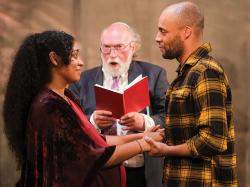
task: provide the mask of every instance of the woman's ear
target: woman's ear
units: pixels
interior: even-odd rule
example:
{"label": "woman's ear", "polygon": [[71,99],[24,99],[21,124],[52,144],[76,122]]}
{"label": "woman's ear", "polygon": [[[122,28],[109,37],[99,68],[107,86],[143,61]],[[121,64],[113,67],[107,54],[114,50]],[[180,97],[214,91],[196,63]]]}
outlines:
{"label": "woman's ear", "polygon": [[53,66],[58,66],[59,63],[57,54],[53,51],[52,50],[49,54],[49,58]]}

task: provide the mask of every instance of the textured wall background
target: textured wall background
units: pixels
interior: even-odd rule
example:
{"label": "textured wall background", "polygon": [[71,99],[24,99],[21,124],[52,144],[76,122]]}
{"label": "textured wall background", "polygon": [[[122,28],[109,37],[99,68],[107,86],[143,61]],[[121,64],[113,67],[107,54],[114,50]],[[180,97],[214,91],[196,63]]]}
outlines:
{"label": "textured wall background", "polygon": [[[163,60],[154,40],[157,29],[157,25],[158,17],[166,5],[178,1],[168,0],[146,0],[142,1],[136,0],[88,0],[53,0],[49,1],[41,0],[0,0],[0,79],[0,111],[2,115],[2,104],[5,87],[12,61],[13,55],[22,40],[28,33],[42,31],[48,29],[52,29],[63,30],[71,33],[76,36],[82,46],[82,57],[85,62],[85,69],[90,68],[100,63],[99,52],[99,37],[103,28],[114,21],[123,21],[134,27],[142,35],[142,49],[140,53],[139,59],[146,60],[166,68],[168,75],[168,79],[171,83],[175,76],[175,70],[178,65],[177,61],[171,61]],[[205,41],[211,42],[213,50],[212,55],[219,60],[224,67],[229,77],[233,92],[235,121],[237,142],[238,166],[239,187],[245,187],[250,186],[250,130],[249,126],[250,116],[250,98],[249,94],[250,88],[249,80],[250,62],[250,2],[247,0],[217,0],[212,1],[192,0],[196,3],[203,9],[205,16],[205,32],[204,37]],[[17,171],[15,161],[7,146],[3,130],[2,116],[0,116],[0,186],[6,187],[14,185],[19,176],[19,171]]]}

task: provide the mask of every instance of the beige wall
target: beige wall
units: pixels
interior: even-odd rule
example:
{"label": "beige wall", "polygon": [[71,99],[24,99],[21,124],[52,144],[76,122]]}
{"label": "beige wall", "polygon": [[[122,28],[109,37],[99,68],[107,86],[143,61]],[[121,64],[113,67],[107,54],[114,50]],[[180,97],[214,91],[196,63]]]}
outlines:
{"label": "beige wall", "polygon": [[[164,1],[160,0],[128,0],[124,1],[110,0],[53,0],[49,1],[41,0],[0,0],[0,61],[1,65],[0,74],[0,103],[2,103],[5,86],[9,71],[12,57],[16,49],[20,42],[27,33],[50,29],[64,30],[76,35],[82,46],[82,57],[85,62],[85,68],[90,68],[100,64],[99,51],[99,36],[103,28],[114,21],[124,21],[136,29],[142,35],[142,49],[140,53],[139,59],[146,60],[166,68],[169,81],[173,80],[175,76],[175,70],[178,64],[176,61],[163,60],[155,43],[154,38],[157,31],[157,19],[162,9],[168,4],[177,1],[169,0]],[[250,64],[250,41],[249,37],[250,29],[250,2],[247,0],[222,0],[212,1],[196,0],[195,2],[203,9],[205,16],[205,32],[204,37],[205,41],[211,42],[213,50],[212,54],[215,58],[219,59],[227,72],[230,79],[233,93],[235,118],[239,172],[239,187],[250,186],[250,179],[247,174],[250,172],[250,131],[249,129],[250,109],[249,105],[250,101],[249,93],[250,89],[249,78]],[[19,173],[15,171],[15,163],[10,153],[7,148],[6,141],[3,133],[2,122],[0,120],[0,186],[12,186],[18,177]]]}

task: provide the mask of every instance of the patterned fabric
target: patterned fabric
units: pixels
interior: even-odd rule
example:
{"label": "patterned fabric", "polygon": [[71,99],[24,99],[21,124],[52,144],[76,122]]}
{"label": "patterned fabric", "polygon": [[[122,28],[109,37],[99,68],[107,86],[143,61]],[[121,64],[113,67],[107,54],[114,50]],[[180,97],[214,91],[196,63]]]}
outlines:
{"label": "patterned fabric", "polygon": [[113,77],[113,81],[111,87],[111,89],[115,90],[119,90],[119,77],[117,76],[115,77]]}
{"label": "patterned fabric", "polygon": [[[72,108],[79,120],[81,124],[81,128],[82,128],[84,132],[87,132],[89,137],[95,142],[95,144],[100,146],[101,147],[108,147],[108,145],[104,139],[100,136],[96,130],[90,123],[87,118],[83,113],[80,106],[79,106],[73,101],[69,98],[67,97],[68,100]],[[121,179],[121,187],[126,187],[126,176],[125,169],[123,165],[120,165]]]}
{"label": "patterned fabric", "polygon": [[[99,84],[102,84],[104,87],[113,89],[123,91],[126,87],[128,84],[128,72],[126,72],[116,77],[114,77],[108,72],[103,68],[101,68],[101,70],[103,73],[103,81]],[[116,84],[117,82],[117,86]]]}
{"label": "patterned fabric", "polygon": [[164,185],[169,187],[182,186],[188,186],[192,187],[203,186],[201,187],[211,186],[215,187],[222,186],[237,186],[235,142],[234,125],[232,113],[232,96],[227,77],[220,64],[207,54],[211,51],[210,44],[205,43],[192,54],[187,60],[183,66],[179,66],[177,70],[178,74],[177,78],[173,81],[166,95],[166,143],[169,145],[177,145],[186,143],[193,156],[192,158],[170,157],[166,157],[164,171]]}
{"label": "patterned fabric", "polygon": [[[26,132],[26,160],[22,168],[22,173],[21,178],[17,186],[40,187],[94,187],[121,187],[121,174],[119,165],[107,168],[103,166],[112,155],[115,149],[115,146],[107,147],[100,143],[96,143],[97,140],[93,140],[89,132],[84,132],[85,128],[81,128],[81,125],[91,126],[87,120],[82,125],[75,113],[67,102],[58,95],[45,87],[38,95],[33,102],[30,110]],[[74,96],[67,89],[65,94],[76,103],[78,103]]]}

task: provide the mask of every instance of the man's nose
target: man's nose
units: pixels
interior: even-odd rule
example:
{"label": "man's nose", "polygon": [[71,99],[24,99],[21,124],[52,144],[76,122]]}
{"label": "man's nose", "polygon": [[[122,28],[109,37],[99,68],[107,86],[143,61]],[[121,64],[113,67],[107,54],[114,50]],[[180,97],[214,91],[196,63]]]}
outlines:
{"label": "man's nose", "polygon": [[155,39],[155,40],[158,44],[161,40],[161,38],[159,32],[157,32]]}
{"label": "man's nose", "polygon": [[114,48],[110,48],[110,57],[116,57],[117,55],[117,50]]}

